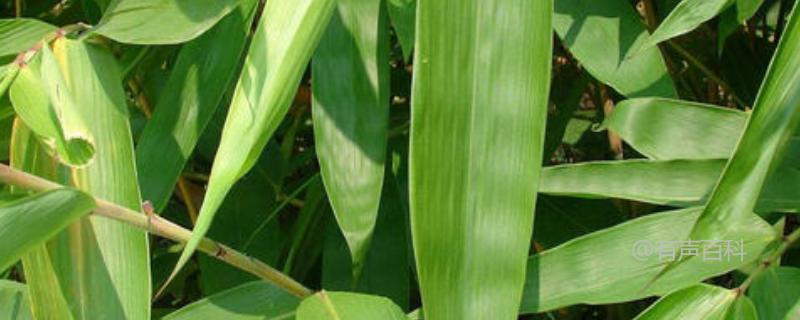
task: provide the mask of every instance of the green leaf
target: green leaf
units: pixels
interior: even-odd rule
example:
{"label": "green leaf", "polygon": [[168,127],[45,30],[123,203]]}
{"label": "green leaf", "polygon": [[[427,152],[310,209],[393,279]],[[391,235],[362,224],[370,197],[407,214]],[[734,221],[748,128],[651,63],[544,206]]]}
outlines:
{"label": "green leaf", "polygon": [[[756,259],[763,249],[777,237],[771,226],[755,215],[749,215],[745,223],[724,228],[718,239],[723,240],[742,241],[744,257],[723,257],[720,261],[697,258],[688,260],[646,287],[666,264],[668,258],[660,258],[656,249],[660,243],[679,242],[687,239],[692,226],[702,210],[701,206],[685,209],[658,213],[638,218],[628,222],[574,239],[557,247],[529,258],[525,294],[520,309],[521,313],[541,312],[575,304],[603,304],[630,301],[656,295],[662,295],[690,286],[710,277],[723,274]],[[634,250],[642,250],[640,254],[633,255]],[[646,254],[648,248],[653,250]]]}
{"label": "green leaf", "polygon": [[[150,315],[150,274],[147,236],[145,232],[128,225],[102,217],[89,216],[71,225],[46,245],[36,248],[23,258],[23,265],[31,294],[34,314],[66,318],[105,318],[147,319]],[[94,144],[96,152],[91,164],[78,168],[55,167],[55,163],[40,151],[23,128],[16,132],[12,161],[13,166],[65,184],[70,184],[93,195],[137,211],[141,206],[134,165],[134,159],[125,98],[115,60],[111,54],[98,47],[77,41],[60,38],[53,43],[53,51],[66,83],[63,90],[69,93],[79,107],[76,113],[79,124],[84,125],[83,131]]]}
{"label": "green leaf", "polygon": [[200,136],[215,113],[236,74],[258,1],[254,0],[244,0],[239,7],[208,32],[183,46],[177,58],[168,81],[159,98],[153,115],[145,127],[136,149],[138,175],[143,199],[150,201],[158,213],[165,207],[178,179]]}
{"label": "green leaf", "polygon": [[43,43],[40,59],[35,59],[29,64],[21,67],[10,89],[10,97],[17,114],[25,124],[40,136],[44,143],[54,149],[58,159],[64,163],[73,166],[84,166],[93,158],[94,148],[88,136],[83,130],[84,125],[77,113],[78,107],[68,90],[65,90],[65,81],[53,54],[49,47]]}
{"label": "green leaf", "polygon": [[663,58],[658,48],[649,48],[635,56],[626,59],[626,55],[647,39],[648,33],[638,14],[627,0],[609,0],[605,1],[587,0],[555,0],[555,11],[552,25],[564,44],[572,54],[591,75],[628,97],[648,96],[677,97],[676,91],[668,72]]}
{"label": "green leaf", "polygon": [[[670,294],[660,299],[636,318],[637,320],[660,319],[684,319],[688,320],[737,319],[758,319],[752,302],[745,296],[739,296],[735,290],[730,290],[705,284],[699,284]],[[779,319],[777,318],[764,318],[768,319]]]}
{"label": "green leaf", "polygon": [[525,262],[531,238],[534,206],[542,154],[549,87],[552,43],[552,1],[419,0],[418,4],[410,144],[410,186],[411,228],[425,318],[476,318],[509,319],[516,318],[525,275]]}
{"label": "green leaf", "polygon": [[655,31],[646,40],[641,46],[639,50],[651,49],[659,43],[692,31],[704,22],[713,18],[738,0],[682,0],[661,23]]}
{"label": "green leaf", "polygon": [[359,278],[370,243],[379,207],[384,176],[389,106],[389,40],[386,10],[382,1],[340,0],[312,61],[312,108],[316,154],[319,160],[321,176],[337,221],[349,246],[352,258],[354,281]]}
{"label": "green leaf", "polygon": [[30,309],[30,303],[26,287],[24,284],[7,280],[0,280],[0,319],[13,320],[24,320],[33,319]]}
{"label": "green leaf", "polygon": [[737,110],[686,101],[654,98],[628,99],[617,104],[611,115],[604,120],[603,126],[617,134],[639,152],[651,159],[663,160],[678,159],[726,159],[730,157],[742,132],[748,117],[746,113]]}
{"label": "green leaf", "polygon": [[774,267],[768,269],[764,272],[756,277],[753,282],[747,293],[754,303],[760,319],[782,319],[790,315],[790,311],[795,303],[800,299],[800,269],[792,267]]}
{"label": "green leaf", "polygon": [[413,50],[415,39],[415,28],[416,4],[417,0],[387,0],[388,14],[391,19],[392,23],[403,53],[403,57],[407,60],[409,59]]}
{"label": "green leaf", "polygon": [[174,271],[179,270],[187,261],[210,226],[214,215],[235,182],[251,169],[265,145],[287,112],[303,71],[335,8],[333,0],[275,0],[267,3],[252,42],[232,101],[212,170],[205,199],[191,238],[187,243]]}
{"label": "green leaf", "polygon": [[0,270],[4,270],[17,261],[22,255],[35,246],[45,242],[76,219],[88,213],[94,206],[94,199],[80,192],[69,189],[59,189],[38,194],[5,204],[0,209]]}
{"label": "green leaf", "polygon": [[275,319],[291,318],[300,301],[295,297],[262,281],[254,281],[216,294],[193,303],[164,317],[163,320],[174,320],[215,319],[238,320]]}
{"label": "green leaf", "polygon": [[725,160],[671,160],[667,161],[627,160],[625,161],[599,161],[548,167],[544,168],[540,180],[540,193],[592,198],[607,197],[627,199],[657,204],[676,206],[700,205],[717,181],[725,164]]}
{"label": "green leaf", "polygon": [[171,44],[185,42],[193,39],[204,33],[235,8],[241,0],[207,0],[200,4],[193,0],[114,0],[107,8],[101,20],[92,31],[122,43],[139,44]]}
{"label": "green leaf", "polygon": [[50,34],[56,31],[57,27],[36,19],[24,18],[19,18],[15,19],[0,19],[0,39],[4,39],[0,43],[0,57],[8,55],[17,54],[29,49]]}
{"label": "green leaf", "polygon": [[406,316],[400,308],[393,303],[389,299],[381,297],[347,292],[336,292],[322,291],[303,300],[297,310],[297,320],[323,320],[327,319],[332,320],[347,319],[360,320],[382,319],[391,320],[407,320]]}

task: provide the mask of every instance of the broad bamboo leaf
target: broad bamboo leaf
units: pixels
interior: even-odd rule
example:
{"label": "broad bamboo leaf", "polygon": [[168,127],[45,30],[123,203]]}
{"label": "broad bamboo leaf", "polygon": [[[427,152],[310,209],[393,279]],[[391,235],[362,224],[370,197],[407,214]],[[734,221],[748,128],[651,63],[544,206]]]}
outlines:
{"label": "broad bamboo leaf", "polygon": [[[691,227],[701,212],[702,206],[685,209],[656,213],[574,239],[557,247],[529,258],[525,294],[520,309],[521,313],[541,312],[580,303],[601,304],[630,301],[652,296],[659,296],[693,285],[707,278],[725,273],[756,259],[764,248],[777,237],[771,226],[755,215],[749,215],[745,223],[726,228],[717,239],[733,241],[735,246],[741,240],[743,256],[729,256],[716,260],[699,257],[687,261],[654,282],[647,285],[672,258],[669,249],[688,238]],[[664,244],[663,255],[659,253],[658,246]],[[679,251],[675,250],[677,260]]]}
{"label": "broad bamboo leaf", "polygon": [[604,120],[603,126],[617,134],[639,152],[651,159],[661,160],[680,159],[726,159],[731,156],[747,120],[748,114],[737,110],[686,101],[654,98],[628,99],[617,104],[611,115]]}
{"label": "broad bamboo leaf", "polygon": [[[745,223],[756,207],[757,201],[770,173],[781,161],[781,155],[787,148],[792,136],[800,123],[800,112],[796,112],[800,101],[800,55],[795,54],[800,50],[800,19],[798,10],[793,10],[760,90],[750,117],[733,155],[723,172],[719,182],[710,196],[708,202],[689,235],[689,239],[723,239],[718,237],[722,231],[719,227],[736,228],[739,223]],[[681,262],[669,264],[662,273],[666,272]]]}
{"label": "broad bamboo leaf", "polygon": [[316,154],[319,160],[321,176],[338,224],[342,230],[351,252],[354,280],[359,278],[372,236],[379,207],[384,176],[389,106],[389,42],[387,14],[383,1],[340,0],[312,61],[312,108]]}
{"label": "broad bamboo leaf", "polygon": [[123,43],[140,44],[171,44],[184,42],[194,39],[216,24],[222,18],[236,8],[237,4],[244,0],[206,0],[201,3],[191,0],[114,0],[108,6],[101,20],[93,31],[104,36]]}
{"label": "broad bamboo leaf", "polygon": [[[705,284],[699,284],[670,294],[660,299],[636,318],[636,320],[662,319],[711,320],[721,320],[725,319],[732,320],[755,320],[759,318],[756,314],[753,304],[748,297],[739,295],[736,290],[730,290]],[[777,318],[765,318],[769,319],[779,319]]]}
{"label": "broad bamboo leaf", "polygon": [[553,19],[553,26],[563,43],[587,71],[599,80],[609,85],[622,94],[629,97],[648,96],[677,97],[676,90],[669,75],[664,61],[658,48],[649,48],[635,56],[625,59],[628,54],[647,39],[648,33],[638,14],[628,1],[622,0],[597,1],[593,0],[555,0],[555,11]]}
{"label": "broad bamboo leaf", "polygon": [[26,320],[33,319],[30,309],[30,303],[26,287],[24,284],[7,280],[0,280],[0,319],[11,320]]}
{"label": "broad bamboo leaf", "polygon": [[198,38],[183,46],[160,97],[152,117],[145,127],[136,149],[138,175],[143,199],[150,201],[158,213],[165,207],[186,162],[190,156],[200,136],[216,111],[236,74],[258,1],[254,0],[243,0],[239,6],[216,26]]}
{"label": "broad bamboo leaf", "polygon": [[335,5],[334,0],[275,0],[267,3],[246,57],[223,131],[219,149],[215,158],[205,199],[191,238],[187,243],[176,266],[175,272],[184,265],[210,227],[214,215],[235,182],[251,169],[264,147],[286,114],[305,67],[332,15]]}
{"label": "broad bamboo leaf", "polygon": [[[45,315],[60,318],[109,318],[148,319],[150,315],[150,280],[148,246],[145,232],[119,222],[102,217],[89,216],[71,225],[46,245],[36,248],[23,258],[23,265],[31,294],[33,313],[40,317]],[[11,163],[16,167],[67,184],[71,184],[93,195],[139,211],[140,204],[127,111],[116,63],[110,53],[82,42],[60,38],[53,43],[53,52],[66,83],[62,89],[74,98],[85,133],[95,146],[96,153],[92,162],[80,168],[58,168],[37,146],[23,126],[17,126]]]}
{"label": "broad bamboo leaf", "polygon": [[300,302],[299,299],[278,288],[272,286],[262,281],[254,281],[216,294],[193,303],[164,317],[163,320],[175,320],[214,319],[237,320],[278,319],[287,319],[291,318]]}
{"label": "broad bamboo leaf", "polygon": [[[96,152],[92,163],[85,167],[73,169],[71,173],[75,186],[95,196],[137,211],[141,209],[141,201],[137,182],[132,138],[120,75],[112,55],[103,49],[77,41],[63,39],[54,42],[54,52],[66,81],[65,90],[71,93],[76,105],[80,106],[76,125],[85,125],[84,130],[94,144]],[[83,303],[91,304],[85,317],[93,318],[94,311],[99,315],[115,314],[110,309],[121,308],[120,316],[131,319],[149,318],[151,290],[147,233],[130,225],[100,217],[93,217],[88,221],[83,221],[82,229],[91,226],[91,232],[84,229],[86,240],[94,243],[96,256],[89,253],[88,265],[99,266],[105,265],[108,280],[98,279],[93,281],[108,281],[109,287],[97,290],[100,285],[93,283],[82,295]]]}
{"label": "broad bamboo leaf", "polygon": [[94,147],[83,129],[84,125],[77,113],[78,107],[68,90],[64,90],[65,82],[53,54],[47,45],[43,44],[40,59],[35,59],[26,65],[22,66],[10,89],[10,97],[17,114],[27,126],[39,135],[45,144],[49,145],[54,149],[58,159],[64,163],[73,166],[80,166],[85,165],[93,158]]}
{"label": "broad bamboo leaf", "polygon": [[387,298],[362,294],[346,292],[338,292],[322,291],[303,300],[297,310],[297,320],[329,320],[350,319],[357,320],[361,319],[366,320],[378,319],[395,320],[407,320],[406,316],[400,308]]}
{"label": "broad bamboo leaf", "polygon": [[391,19],[392,23],[403,53],[403,57],[407,60],[410,58],[413,48],[415,40],[416,8],[416,2],[419,0],[387,0],[388,15]]}
{"label": "broad bamboo leaf", "polygon": [[39,20],[27,18],[19,18],[15,19],[0,19],[0,57],[8,55],[17,54],[30,48],[38,42],[43,40],[49,34],[53,33],[57,28],[49,24]]}
{"label": "broad bamboo leaf", "polygon": [[700,205],[717,181],[726,161],[725,160],[679,160],[659,161],[637,160],[592,162],[546,167],[542,171],[540,182],[540,193],[581,197],[607,197],[627,199],[651,203],[676,206]]}
{"label": "broad bamboo leaf", "polygon": [[782,319],[790,316],[790,312],[795,303],[800,300],[800,269],[792,267],[771,267],[755,278],[747,293],[754,303],[760,319]]}
{"label": "broad bamboo leaf", "polygon": [[511,319],[516,318],[525,275],[525,261],[529,248],[544,136],[550,75],[552,1],[419,0],[418,4],[410,144],[410,197],[411,227],[425,319]]}
{"label": "broad bamboo leaf", "polygon": [[88,213],[94,206],[94,199],[80,192],[68,188],[46,192],[31,196],[3,205],[0,209],[0,270],[4,270],[18,260],[22,255],[35,246],[43,243],[59,232],[76,219]]}
{"label": "broad bamboo leaf", "polygon": [[[682,0],[661,23],[655,31],[646,40],[641,46],[639,50],[649,50],[659,43],[692,31],[704,22],[713,18],[738,0]],[[633,54],[640,54],[635,52]]]}

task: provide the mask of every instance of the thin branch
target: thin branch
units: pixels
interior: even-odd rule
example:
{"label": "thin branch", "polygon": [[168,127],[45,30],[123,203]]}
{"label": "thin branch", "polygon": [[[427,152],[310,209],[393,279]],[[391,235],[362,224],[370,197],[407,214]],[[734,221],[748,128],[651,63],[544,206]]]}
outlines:
{"label": "thin branch", "polygon": [[[314,292],[300,283],[263,262],[242,253],[224,245],[204,237],[200,243],[198,249],[203,252],[227,263],[237,268],[252,274],[300,298],[310,296]],[[150,213],[144,214],[102,199],[95,198],[96,206],[92,214],[107,217],[147,231],[156,235],[182,243],[186,243],[191,235],[191,231],[180,226],[155,214]],[[10,167],[4,164],[0,164],[0,182],[35,191],[43,191],[57,189],[66,187],[50,181]]]}
{"label": "thin branch", "polygon": [[768,257],[760,262],[758,266],[736,290],[737,290],[739,294],[744,294],[756,277],[765,271],[771,266],[775,264],[782,255],[786,253],[791,246],[800,239],[800,227],[788,235],[783,236],[780,246]]}
{"label": "thin branch", "polygon": [[700,71],[711,80],[719,84],[724,88],[726,93],[730,94],[734,101],[742,106],[747,106],[744,101],[739,98],[733,91],[731,86],[698,59],[685,49],[673,41],[669,40],[664,42],[672,49]]}

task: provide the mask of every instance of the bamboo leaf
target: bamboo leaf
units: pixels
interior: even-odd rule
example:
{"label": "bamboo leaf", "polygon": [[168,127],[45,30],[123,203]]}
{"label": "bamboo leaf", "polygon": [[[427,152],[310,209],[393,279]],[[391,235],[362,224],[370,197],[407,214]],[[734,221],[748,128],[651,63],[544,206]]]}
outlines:
{"label": "bamboo leaf", "polygon": [[531,236],[536,192],[542,153],[549,86],[552,39],[551,25],[552,1],[504,1],[420,0],[418,4],[410,147],[410,188],[411,228],[425,318],[473,318],[516,319],[525,273],[524,264]]}
{"label": "bamboo leaf", "polygon": [[648,33],[638,14],[627,0],[598,1],[590,0],[555,0],[555,11],[553,19],[553,26],[563,43],[588,72],[597,79],[609,85],[622,94],[629,97],[648,96],[677,97],[677,93],[658,48],[648,48],[635,56],[626,58],[629,53],[643,43],[648,38]]}
{"label": "bamboo leaf", "polygon": [[254,281],[216,294],[193,303],[164,317],[163,320],[171,320],[218,319],[235,320],[280,319],[290,318],[299,304],[299,299],[285,292],[262,281]]}
{"label": "bamboo leaf", "polygon": [[753,301],[758,314],[758,319],[782,319],[791,315],[791,310],[793,306],[800,298],[800,269],[791,267],[774,267],[768,269],[763,273],[756,277],[748,291],[748,295]]}
{"label": "bamboo leaf", "polygon": [[33,319],[30,310],[30,304],[26,286],[24,284],[7,280],[0,280],[0,319],[15,320],[26,320]]}
{"label": "bamboo leaf", "polygon": [[86,134],[82,132],[83,122],[76,113],[78,109],[73,98],[68,91],[64,89],[65,83],[53,54],[47,45],[42,44],[41,59],[35,59],[29,64],[22,66],[15,80],[10,89],[10,97],[17,114],[26,124],[30,128],[40,136],[45,144],[49,145],[54,149],[58,159],[64,163],[73,166],[79,166],[86,165],[93,157],[94,147]]}
{"label": "bamboo leaf", "polygon": [[735,0],[682,0],[669,14],[653,33],[641,46],[640,51],[646,49],[650,49],[659,43],[692,31],[703,23],[713,18],[737,1]]}
{"label": "bamboo leaf", "polygon": [[49,24],[39,20],[27,18],[19,18],[15,19],[0,19],[0,57],[8,55],[17,54],[30,48],[38,42],[42,40],[49,34],[53,33],[57,28]]}
{"label": "bamboo leaf", "polygon": [[18,260],[22,255],[35,246],[40,244],[47,240],[78,218],[88,213],[94,206],[94,199],[78,191],[67,189],[46,192],[31,196],[3,205],[0,209],[0,270],[4,270]]}
{"label": "bamboo leaf", "polygon": [[388,15],[390,17],[396,33],[403,53],[403,57],[407,60],[410,58],[413,48],[415,39],[416,5],[417,0],[387,0]]}
{"label": "bamboo leaf", "polygon": [[752,320],[759,319],[749,298],[738,295],[736,291],[704,284],[700,284],[670,294],[660,299],[636,318],[637,320],[660,319],[682,319],[691,320],[736,319],[743,320],[748,319]]}
{"label": "bamboo leaf", "polygon": [[[40,317],[44,315],[62,318],[106,318],[147,319],[150,315],[150,281],[148,244],[145,232],[128,225],[101,217],[90,216],[71,225],[46,245],[36,248],[23,258],[23,265],[31,294],[34,314]],[[62,183],[68,183],[97,197],[112,201],[138,211],[140,202],[135,173],[132,143],[125,100],[116,63],[110,53],[82,42],[60,38],[53,43],[53,53],[65,80],[64,91],[69,93],[79,107],[75,117],[61,121],[80,120],[66,125],[83,125],[83,133],[94,143],[96,152],[92,163],[79,168],[57,167],[40,149],[23,126],[16,126],[12,165]]]}
{"label": "bamboo leaf", "polygon": [[725,273],[756,259],[764,248],[778,237],[771,226],[755,215],[749,215],[745,223],[722,229],[719,239],[742,240],[744,256],[718,260],[690,259],[662,277],[646,286],[668,261],[658,255],[656,248],[661,243],[674,243],[687,239],[692,225],[702,211],[702,206],[678,210],[662,212],[642,217],[574,239],[557,247],[535,255],[529,259],[524,297],[520,309],[521,313],[541,312],[575,304],[603,304],[630,301],[652,296],[664,295],[700,282],[707,278]]}
{"label": "bamboo leaf", "polygon": [[193,39],[204,33],[235,8],[241,0],[206,0],[201,3],[191,0],[115,0],[110,3],[101,20],[93,31],[94,32],[123,43],[138,44],[171,44],[185,42]]}
{"label": "bamboo leaf", "polygon": [[150,201],[158,213],[164,208],[187,160],[190,156],[200,136],[215,113],[236,73],[255,12],[257,0],[243,0],[239,6],[216,26],[198,38],[186,44],[181,50],[152,116],[145,127],[136,149],[138,175],[143,199]]}
{"label": "bamboo leaf", "polygon": [[355,293],[345,292],[336,292],[322,291],[303,300],[297,310],[297,320],[326,320],[351,319],[355,320],[362,319],[367,320],[376,319],[399,320],[407,320],[406,316],[399,307],[386,298]]}
{"label": "bamboo leaf", "polygon": [[285,115],[303,71],[330,18],[334,8],[334,0],[304,0],[300,1],[276,0],[267,3],[248,52],[223,131],[221,141],[213,166],[206,196],[191,238],[184,248],[173,274],[185,264],[210,226],[214,215],[234,183],[252,167],[261,151]]}
{"label": "bamboo leaf", "polygon": [[315,54],[312,64],[312,86],[313,100],[312,107],[316,153],[319,160],[321,176],[337,221],[345,237],[352,256],[354,281],[359,278],[369,246],[377,217],[383,185],[389,110],[389,41],[387,16],[383,1],[338,0],[336,10]]}
{"label": "bamboo leaf", "polygon": [[603,126],[617,134],[639,152],[651,159],[663,160],[678,159],[725,159],[730,158],[747,120],[748,115],[742,111],[686,101],[654,98],[627,99],[617,104],[611,115],[604,120]]}
{"label": "bamboo leaf", "polygon": [[542,170],[539,192],[549,194],[591,198],[602,197],[609,197],[627,199],[651,203],[675,206],[700,205],[717,181],[726,161],[725,160],[681,160],[659,161],[638,160],[616,161],[603,161],[547,167]]}

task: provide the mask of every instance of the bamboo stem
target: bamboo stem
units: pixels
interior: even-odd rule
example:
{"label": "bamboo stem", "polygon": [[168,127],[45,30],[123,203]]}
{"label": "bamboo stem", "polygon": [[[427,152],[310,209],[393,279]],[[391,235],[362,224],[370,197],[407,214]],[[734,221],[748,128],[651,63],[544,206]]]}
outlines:
{"label": "bamboo stem", "polygon": [[[252,274],[298,297],[306,297],[314,293],[300,283],[263,262],[242,253],[224,245],[204,237],[200,243],[198,249],[203,252],[227,263],[237,268]],[[121,206],[103,199],[95,198],[96,205],[93,214],[110,218],[147,231],[153,234],[185,244],[191,236],[191,231],[184,228],[151,212],[144,214]],[[4,164],[0,164],[0,182],[36,191],[43,191],[64,188],[64,186],[10,167]]]}

